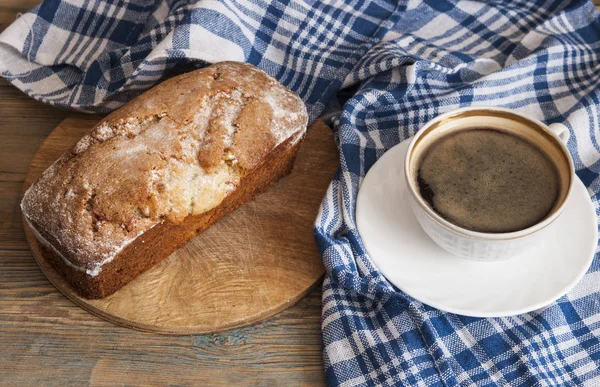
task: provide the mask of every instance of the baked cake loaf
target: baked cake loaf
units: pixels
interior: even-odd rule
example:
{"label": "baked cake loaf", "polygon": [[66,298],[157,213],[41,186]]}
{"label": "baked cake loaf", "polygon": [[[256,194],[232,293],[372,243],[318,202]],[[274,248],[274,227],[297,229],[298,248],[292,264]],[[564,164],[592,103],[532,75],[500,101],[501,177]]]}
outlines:
{"label": "baked cake loaf", "polygon": [[307,115],[303,102],[293,93],[262,71],[248,64],[233,62],[222,62],[168,80],[139,96],[101,121],[71,149],[61,156],[26,192],[21,205],[24,217],[42,248],[44,257],[86,298],[101,298],[113,293],[142,273],[166,258],[196,235],[291,171],[295,156],[306,131]]}

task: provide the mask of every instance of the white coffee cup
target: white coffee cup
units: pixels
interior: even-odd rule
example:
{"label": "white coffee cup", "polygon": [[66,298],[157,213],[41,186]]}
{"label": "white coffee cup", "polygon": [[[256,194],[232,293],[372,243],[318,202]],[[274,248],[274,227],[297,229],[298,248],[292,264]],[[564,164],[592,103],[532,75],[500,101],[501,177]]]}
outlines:
{"label": "white coffee cup", "polygon": [[[511,258],[542,242],[548,226],[560,216],[570,195],[575,178],[573,162],[565,144],[569,138],[568,128],[561,124],[546,125],[540,121],[506,108],[490,107],[470,107],[456,110],[440,115],[423,126],[411,141],[406,156],[404,171],[411,199],[411,206],[416,217],[423,230],[440,246],[453,254],[469,259],[483,261],[497,261]],[[417,159],[427,143],[448,130],[464,130],[483,127],[496,128],[522,136],[538,147],[548,155],[556,165],[561,183],[558,199],[550,214],[533,226],[515,232],[499,233],[489,233],[473,231],[456,225],[445,219],[432,209],[420,194],[416,178]]]}

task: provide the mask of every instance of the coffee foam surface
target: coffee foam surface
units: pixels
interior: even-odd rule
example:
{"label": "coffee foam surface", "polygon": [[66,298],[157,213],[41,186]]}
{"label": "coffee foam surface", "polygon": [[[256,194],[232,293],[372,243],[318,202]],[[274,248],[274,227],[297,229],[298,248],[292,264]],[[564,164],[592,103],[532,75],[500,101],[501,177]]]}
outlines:
{"label": "coffee foam surface", "polygon": [[539,222],[551,212],[559,196],[560,183],[556,166],[540,149],[521,137],[490,128],[473,128],[448,133],[429,144],[419,159],[418,177],[421,194],[433,209],[450,222],[464,228],[476,231],[497,233],[517,231],[531,226]]}

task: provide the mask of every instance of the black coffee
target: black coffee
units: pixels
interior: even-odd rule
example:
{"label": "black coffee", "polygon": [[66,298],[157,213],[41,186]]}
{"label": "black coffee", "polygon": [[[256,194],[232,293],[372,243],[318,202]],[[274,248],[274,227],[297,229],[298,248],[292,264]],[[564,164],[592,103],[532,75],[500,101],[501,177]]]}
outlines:
{"label": "black coffee", "polygon": [[435,140],[424,152],[419,161],[417,179],[421,195],[436,212],[451,223],[473,231],[492,233],[511,232],[521,230],[536,224],[549,215],[558,199],[560,184],[557,168],[544,152],[521,137],[498,130],[486,127],[455,132]]}

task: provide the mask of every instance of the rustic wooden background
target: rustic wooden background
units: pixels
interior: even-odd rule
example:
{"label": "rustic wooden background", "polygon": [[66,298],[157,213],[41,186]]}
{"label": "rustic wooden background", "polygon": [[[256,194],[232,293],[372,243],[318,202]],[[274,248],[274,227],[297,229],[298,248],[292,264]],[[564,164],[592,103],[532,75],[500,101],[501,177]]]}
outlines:
{"label": "rustic wooden background", "polygon": [[[166,336],[144,333],[116,326],[94,316],[75,305],[54,288],[36,265],[25,239],[19,206],[22,186],[30,161],[41,143],[56,125],[71,113],[36,102],[0,78],[0,386],[162,386],[166,385],[189,386],[281,386],[324,385],[324,375],[321,356],[320,321],[320,285],[297,305],[258,325],[210,335],[190,336]],[[0,32],[14,20],[18,12],[24,12],[36,5],[39,0],[0,0]]]}
{"label": "rustic wooden background", "polygon": [[[206,336],[162,336],[143,333],[115,326],[91,315],[73,304],[52,287],[33,260],[23,232],[19,204],[21,188],[30,161],[39,145],[55,126],[67,116],[68,112],[35,102],[0,78],[0,386],[73,386],[196,385],[227,386],[238,385],[257,386],[324,385],[324,377],[321,356],[320,327],[320,288],[315,290],[296,306],[259,325]],[[0,0],[0,32],[13,21],[19,12],[24,12],[36,5],[39,0]],[[600,8],[600,0],[593,1]]]}

